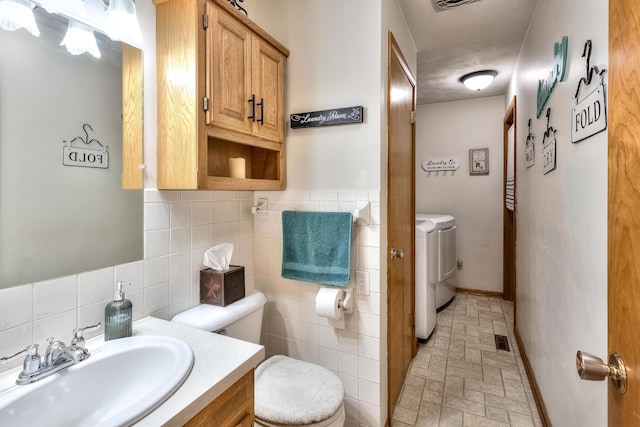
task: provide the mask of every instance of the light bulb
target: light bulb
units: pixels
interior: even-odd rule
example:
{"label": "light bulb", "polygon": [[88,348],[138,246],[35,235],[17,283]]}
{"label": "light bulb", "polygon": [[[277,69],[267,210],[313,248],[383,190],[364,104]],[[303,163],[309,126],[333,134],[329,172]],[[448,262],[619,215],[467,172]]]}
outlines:
{"label": "light bulb", "polygon": [[141,31],[138,23],[135,4],[132,0],[110,0],[105,27],[106,34],[113,40],[126,42],[137,46],[141,46],[143,42]]}
{"label": "light bulb", "polygon": [[32,10],[33,6],[30,2],[23,0],[0,0],[0,28],[9,31],[15,31],[21,28],[24,28],[36,37],[40,35]]}
{"label": "light bulb", "polygon": [[101,54],[97,44],[93,30],[86,25],[70,19],[67,32],[61,44],[67,48],[67,51],[73,55],[79,55],[86,52],[97,58],[101,58]]}

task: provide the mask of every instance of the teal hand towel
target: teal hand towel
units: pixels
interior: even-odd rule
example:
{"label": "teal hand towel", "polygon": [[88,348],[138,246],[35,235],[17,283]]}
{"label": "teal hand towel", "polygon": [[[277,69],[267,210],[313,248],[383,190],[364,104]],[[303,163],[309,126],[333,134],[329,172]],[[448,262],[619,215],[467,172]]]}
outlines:
{"label": "teal hand towel", "polygon": [[282,265],[282,277],[290,279],[332,285],[344,285],[349,282],[352,214],[348,212],[326,212],[282,211],[283,244]]}

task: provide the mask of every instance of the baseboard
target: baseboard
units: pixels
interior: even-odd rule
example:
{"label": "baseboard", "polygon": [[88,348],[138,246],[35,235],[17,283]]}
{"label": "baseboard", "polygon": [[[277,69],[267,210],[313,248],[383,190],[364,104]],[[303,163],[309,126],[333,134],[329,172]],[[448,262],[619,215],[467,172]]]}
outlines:
{"label": "baseboard", "polygon": [[475,295],[490,297],[493,297],[502,299],[503,297],[503,293],[501,292],[492,291],[480,290],[472,289],[460,288],[456,288],[456,292],[459,293]]}
{"label": "baseboard", "polygon": [[514,328],[514,333],[515,337],[525,369],[533,395],[540,417],[541,422],[544,427],[552,427],[552,425],[538,385],[532,368],[527,356],[524,346],[516,325]]}

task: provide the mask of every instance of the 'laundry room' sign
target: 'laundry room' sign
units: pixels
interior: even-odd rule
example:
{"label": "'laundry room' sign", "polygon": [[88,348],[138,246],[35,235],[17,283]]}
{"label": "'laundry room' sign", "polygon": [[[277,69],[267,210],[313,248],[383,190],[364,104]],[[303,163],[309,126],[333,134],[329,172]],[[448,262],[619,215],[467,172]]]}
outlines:
{"label": "'laundry room' sign", "polygon": [[452,157],[450,158],[426,159],[422,162],[421,167],[425,172],[450,171],[456,171],[460,166],[460,160]]}

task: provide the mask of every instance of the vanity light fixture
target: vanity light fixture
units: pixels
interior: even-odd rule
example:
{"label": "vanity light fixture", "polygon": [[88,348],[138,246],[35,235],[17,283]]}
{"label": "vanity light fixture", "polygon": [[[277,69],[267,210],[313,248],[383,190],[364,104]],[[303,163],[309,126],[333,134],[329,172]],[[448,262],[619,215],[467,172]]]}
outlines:
{"label": "vanity light fixture", "polygon": [[107,15],[105,26],[105,33],[113,40],[126,42],[138,46],[142,46],[143,40],[137,17],[135,4],[133,0],[110,0]]}
{"label": "vanity light fixture", "polygon": [[0,0],[0,28],[9,31],[15,31],[21,28],[24,28],[32,34],[37,37],[40,35],[32,10],[33,6],[31,2],[23,0]]}
{"label": "vanity light fixture", "polygon": [[465,75],[460,78],[460,82],[464,84],[468,88],[475,91],[479,91],[489,86],[497,75],[497,72],[494,70],[484,70],[471,73]]}
{"label": "vanity light fixture", "polygon": [[47,12],[52,13],[58,14],[62,12],[71,12],[78,15],[82,16],[84,13],[84,0],[39,0],[41,5]]}
{"label": "vanity light fixture", "polygon": [[68,52],[74,55],[79,55],[87,52],[96,58],[101,58],[101,53],[97,45],[93,29],[86,25],[69,18],[68,30],[60,45],[65,46]]}

